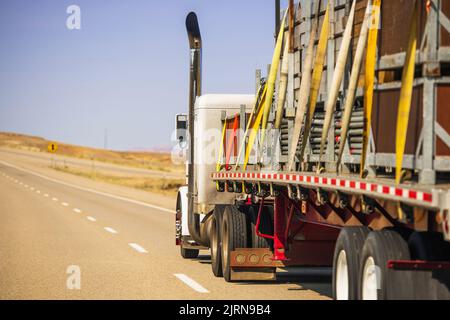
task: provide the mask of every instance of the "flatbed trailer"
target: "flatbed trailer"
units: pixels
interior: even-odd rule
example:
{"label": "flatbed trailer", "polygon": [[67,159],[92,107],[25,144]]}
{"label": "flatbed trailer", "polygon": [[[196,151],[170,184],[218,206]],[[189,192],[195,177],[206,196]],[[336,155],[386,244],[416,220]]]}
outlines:
{"label": "flatbed trailer", "polygon": [[[449,104],[446,97],[450,92],[450,6],[446,1],[366,0],[316,0],[290,4],[290,11],[277,12],[277,22],[289,19],[289,23],[277,23],[278,40],[282,34],[286,50],[280,60],[274,97],[269,106],[267,124],[256,122],[262,104],[273,73],[268,71],[267,79],[261,79],[261,70],[256,73],[256,95],[201,95],[201,38],[196,15],[191,12],[186,22],[191,48],[191,82],[189,115],[180,115],[179,119],[189,119],[189,123],[177,120],[177,136],[184,142],[189,135],[187,186],[180,189],[177,200],[176,239],[184,258],[196,258],[200,249],[210,249],[213,274],[231,281],[274,280],[277,267],[302,266],[333,266],[333,298],[338,299],[450,299],[450,134]],[[373,15],[378,4],[380,25],[373,92],[373,109],[365,162],[361,163],[366,112],[364,89],[364,68],[360,71],[345,146],[340,148],[341,134],[345,126],[343,107],[349,94],[348,85],[354,59],[358,54],[357,44],[367,15]],[[295,127],[300,125],[305,131],[307,115],[298,123],[298,115],[304,89],[302,83],[308,58],[308,43],[318,57],[325,20],[329,27],[322,79],[318,83],[317,106],[313,113],[309,134],[303,144],[304,132],[295,140]],[[410,106],[401,168],[397,168],[396,131],[397,107],[407,83],[401,73],[406,67],[409,33],[416,35],[417,48],[411,87]],[[352,38],[343,78],[328,134],[323,134],[329,95],[336,65],[349,27],[347,21],[351,21]],[[282,107],[281,125],[276,129],[277,105]],[[283,85],[287,81],[285,102],[278,104]],[[417,19],[417,29],[413,33],[406,22]],[[286,80],[281,80],[284,60]],[[256,130],[254,143],[250,129]],[[344,149],[340,159],[339,149]],[[311,98],[309,87],[306,94]]]}

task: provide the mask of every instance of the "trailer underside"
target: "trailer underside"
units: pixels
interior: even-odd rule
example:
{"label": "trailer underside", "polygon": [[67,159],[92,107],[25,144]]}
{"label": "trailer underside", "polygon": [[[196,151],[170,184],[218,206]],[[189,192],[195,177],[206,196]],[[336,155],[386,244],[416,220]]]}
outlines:
{"label": "trailer underside", "polygon": [[[417,255],[413,249],[407,249],[407,255],[393,255],[383,263],[389,272],[397,276],[392,279],[410,277],[415,288],[410,288],[416,297],[418,291],[423,291],[428,285],[430,294],[439,291],[445,292],[439,297],[450,298],[447,294],[450,286],[450,243],[442,241],[442,233],[445,228],[443,221],[448,219],[446,211],[442,209],[446,203],[447,193],[435,186],[417,188],[417,184],[393,185],[388,179],[364,180],[354,176],[342,176],[338,178],[324,175],[272,172],[230,172],[213,172],[210,177],[218,183],[219,191],[236,193],[236,205],[246,211],[249,206],[257,208],[256,234],[271,240],[272,246],[268,248],[235,248],[231,253],[232,280],[267,279],[267,272],[260,271],[278,267],[301,266],[336,266],[338,239],[342,230],[366,230],[367,234],[377,231],[382,232],[391,231],[405,243],[409,243],[410,239],[422,235],[435,237],[441,234],[441,241],[432,243],[435,247],[443,246],[444,255],[424,258]],[[273,207],[271,219],[274,233],[266,234],[258,230],[258,225],[267,206]],[[413,297],[399,294],[393,298]],[[424,295],[425,300],[431,296]]]}

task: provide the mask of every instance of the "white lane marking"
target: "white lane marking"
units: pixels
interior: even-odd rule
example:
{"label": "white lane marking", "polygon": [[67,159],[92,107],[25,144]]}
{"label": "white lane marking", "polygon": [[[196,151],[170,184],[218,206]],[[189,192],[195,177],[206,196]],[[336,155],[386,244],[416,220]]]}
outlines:
{"label": "white lane marking", "polygon": [[34,191],[34,187],[30,187],[30,190],[33,191]]}
{"label": "white lane marking", "polygon": [[40,194],[41,193],[40,190],[36,190],[36,193]]}
{"label": "white lane marking", "polygon": [[79,210],[81,209],[75,208],[72,210],[77,213],[81,213],[83,211]]}
{"label": "white lane marking", "polygon": [[45,192],[44,197],[48,197],[50,196],[46,193]]}
{"label": "white lane marking", "polygon": [[162,207],[154,205],[144,202],[127,198],[121,196],[117,196],[112,194],[91,189],[82,187],[72,184],[57,180],[26,169],[21,168],[4,161],[0,160],[0,163],[10,167],[14,168],[23,172],[26,172],[44,179],[53,182],[57,183],[74,188],[84,191],[120,200],[139,205],[147,207],[170,213],[175,213],[175,211]]}
{"label": "white lane marking", "polygon": [[18,184],[23,185],[23,183],[21,182]]}
{"label": "white lane marking", "polygon": [[141,253],[148,253],[148,251],[141,246],[135,243],[129,243],[129,246],[136,250],[137,251]]}
{"label": "white lane marking", "polygon": [[87,216],[87,219],[90,221],[94,222],[97,220],[95,218],[91,216]]}
{"label": "white lane marking", "polygon": [[26,188],[28,188],[28,185],[26,184],[23,186]]}
{"label": "white lane marking", "polygon": [[66,207],[70,205],[69,204],[65,202],[63,202],[60,204]]}
{"label": "white lane marking", "polygon": [[54,197],[51,199],[54,201],[58,201],[58,198]]}
{"label": "white lane marking", "polygon": [[114,229],[110,227],[104,227],[104,231],[105,229],[106,231],[111,233],[113,234],[117,234],[118,232]]}
{"label": "white lane marking", "polygon": [[194,290],[201,293],[208,293],[210,292],[198,283],[186,275],[184,274],[174,274],[175,278],[176,277]]}

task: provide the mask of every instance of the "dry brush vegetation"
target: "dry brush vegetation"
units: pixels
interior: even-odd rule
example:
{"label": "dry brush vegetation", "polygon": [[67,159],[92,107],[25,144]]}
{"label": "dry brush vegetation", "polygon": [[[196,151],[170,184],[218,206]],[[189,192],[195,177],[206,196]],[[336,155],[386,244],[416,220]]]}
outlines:
{"label": "dry brush vegetation", "polygon": [[[180,177],[183,177],[184,165],[174,165],[171,159],[171,155],[167,153],[151,152],[129,152],[108,150],[79,146],[57,142],[58,148],[57,154],[85,160],[93,160],[107,163],[152,170],[162,172],[159,176],[135,175],[131,176],[124,174],[108,174],[95,169],[84,169],[59,163],[49,166],[56,170],[90,179],[95,181],[99,181],[167,195],[175,195],[178,188],[185,183],[184,178],[176,178],[164,177],[164,173],[180,173]],[[0,132],[0,147],[5,147],[28,151],[46,153],[48,145],[50,141],[40,137],[26,135],[13,133]]]}

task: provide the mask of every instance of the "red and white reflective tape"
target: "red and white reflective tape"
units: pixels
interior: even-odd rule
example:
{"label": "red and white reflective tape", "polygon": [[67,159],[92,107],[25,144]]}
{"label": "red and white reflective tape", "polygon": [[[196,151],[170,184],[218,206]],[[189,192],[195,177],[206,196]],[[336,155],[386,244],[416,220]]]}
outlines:
{"label": "red and white reflective tape", "polygon": [[256,172],[242,173],[227,172],[221,173],[212,173],[212,180],[262,180],[275,183],[277,182],[299,184],[312,184],[317,187],[326,187],[351,189],[354,191],[358,191],[374,193],[381,195],[396,197],[414,201],[424,202],[429,204],[433,203],[433,193],[382,184],[340,178],[336,178],[296,174],[274,173],[254,173]]}

